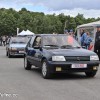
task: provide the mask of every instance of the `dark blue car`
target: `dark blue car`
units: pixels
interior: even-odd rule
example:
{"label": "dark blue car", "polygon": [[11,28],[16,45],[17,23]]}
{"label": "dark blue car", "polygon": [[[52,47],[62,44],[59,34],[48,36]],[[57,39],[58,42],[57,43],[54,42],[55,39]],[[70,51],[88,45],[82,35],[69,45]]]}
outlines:
{"label": "dark blue car", "polygon": [[91,77],[95,76],[99,66],[99,59],[96,53],[93,52],[82,48],[80,46],[78,43],[73,37],[62,34],[53,34],[45,35],[47,34],[43,34],[41,35],[37,35],[32,37],[28,43],[25,50],[24,64],[24,68],[27,70],[30,70],[32,66],[33,65],[37,67],[41,68],[41,70],[43,78],[52,78],[50,77],[54,74],[52,73],[59,73],[76,72],[85,72],[86,76]]}

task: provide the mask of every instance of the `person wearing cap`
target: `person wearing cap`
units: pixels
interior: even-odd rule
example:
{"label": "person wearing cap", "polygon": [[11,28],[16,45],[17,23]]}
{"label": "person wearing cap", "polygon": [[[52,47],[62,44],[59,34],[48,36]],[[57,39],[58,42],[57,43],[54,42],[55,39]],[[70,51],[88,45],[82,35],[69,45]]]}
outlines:
{"label": "person wearing cap", "polygon": [[70,35],[69,34],[67,28],[64,32],[64,34]]}
{"label": "person wearing cap", "polygon": [[95,39],[94,52],[98,54],[100,60],[100,26],[97,26],[97,30]]}

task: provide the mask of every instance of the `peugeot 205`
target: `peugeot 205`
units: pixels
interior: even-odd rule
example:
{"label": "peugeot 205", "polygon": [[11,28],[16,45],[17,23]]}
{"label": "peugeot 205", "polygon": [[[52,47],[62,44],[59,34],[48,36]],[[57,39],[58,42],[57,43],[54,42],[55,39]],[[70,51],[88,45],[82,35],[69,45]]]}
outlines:
{"label": "peugeot 205", "polygon": [[25,50],[25,46],[26,48],[27,42],[30,40],[28,38],[22,37],[13,37],[9,38],[9,39],[7,43],[6,50],[6,57],[7,55],[9,59],[10,58],[14,56],[24,56]]}
{"label": "peugeot 205", "polygon": [[85,72],[86,76],[89,77],[94,77],[96,74],[98,70],[99,64],[99,59],[97,54],[91,51],[81,48],[81,47],[76,40],[72,37],[67,35],[61,34],[51,34],[45,35],[47,34],[40,34],[42,35],[37,35],[31,38],[27,45],[25,49],[24,66],[24,67],[26,70],[30,70],[32,66],[33,65],[37,67],[41,68],[41,71],[43,78],[51,78],[52,74],[57,73],[81,72]]}

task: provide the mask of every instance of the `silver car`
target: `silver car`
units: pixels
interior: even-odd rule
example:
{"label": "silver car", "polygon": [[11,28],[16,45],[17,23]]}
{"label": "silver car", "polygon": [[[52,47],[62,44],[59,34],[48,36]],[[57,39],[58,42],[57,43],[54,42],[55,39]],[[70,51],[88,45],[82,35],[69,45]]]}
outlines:
{"label": "silver car", "polygon": [[14,56],[23,56],[24,54],[25,48],[27,44],[27,42],[30,40],[26,37],[11,37],[8,41],[6,48],[6,57],[7,55],[9,59],[11,57]]}

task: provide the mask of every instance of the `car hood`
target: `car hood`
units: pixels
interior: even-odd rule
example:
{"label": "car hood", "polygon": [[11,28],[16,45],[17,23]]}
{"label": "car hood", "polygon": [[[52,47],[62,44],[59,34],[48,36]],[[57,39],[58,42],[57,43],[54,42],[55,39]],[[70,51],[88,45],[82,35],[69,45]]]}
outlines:
{"label": "car hood", "polygon": [[95,55],[97,54],[93,52],[85,49],[79,48],[81,49],[53,49],[49,50],[51,49],[47,50],[54,55],[58,55],[67,56],[86,56]]}
{"label": "car hood", "polygon": [[26,46],[26,44],[10,44],[10,47],[21,48],[25,48]]}

